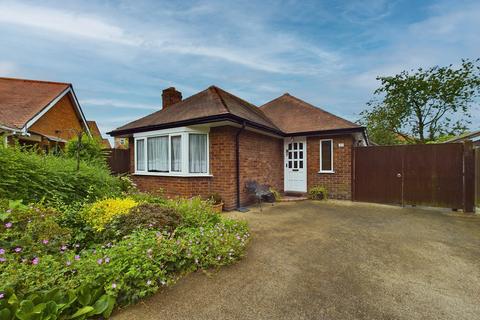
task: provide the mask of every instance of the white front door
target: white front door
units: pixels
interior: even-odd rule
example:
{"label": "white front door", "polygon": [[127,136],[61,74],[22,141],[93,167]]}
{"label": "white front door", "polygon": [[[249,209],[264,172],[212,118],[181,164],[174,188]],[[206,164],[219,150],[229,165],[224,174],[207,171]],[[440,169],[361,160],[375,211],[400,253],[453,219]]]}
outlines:
{"label": "white front door", "polygon": [[307,192],[307,167],[306,158],[307,146],[305,137],[289,137],[284,139],[284,189],[285,191],[302,192]]}

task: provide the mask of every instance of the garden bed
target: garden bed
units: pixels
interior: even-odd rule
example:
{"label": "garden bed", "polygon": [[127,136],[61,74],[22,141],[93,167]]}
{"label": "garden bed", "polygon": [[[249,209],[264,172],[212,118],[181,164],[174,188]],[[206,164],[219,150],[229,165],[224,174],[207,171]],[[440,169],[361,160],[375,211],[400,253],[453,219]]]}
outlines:
{"label": "garden bed", "polygon": [[[104,181],[113,181],[105,194],[92,183],[81,188],[86,195],[79,202],[78,197],[70,197],[76,201],[69,201],[68,192],[76,192],[75,186],[49,188],[39,179],[36,186],[35,201],[23,201],[16,199],[14,191],[7,194],[15,200],[0,199],[0,319],[67,319],[108,318],[115,307],[128,305],[154,293],[162,287],[170,285],[187,272],[230,264],[242,256],[249,240],[248,228],[245,223],[227,219],[214,211],[211,203],[198,198],[170,200],[136,192],[126,179],[104,177],[103,168],[92,168],[82,162],[82,175],[91,170]],[[30,154],[37,163],[39,171],[47,170],[38,159],[38,155]],[[43,161],[62,162],[62,158],[45,157]],[[31,160],[20,154],[13,155],[25,163]],[[70,172],[75,180],[77,172]],[[62,174],[66,175],[68,169],[64,168]],[[61,191],[62,197],[54,196]]]}

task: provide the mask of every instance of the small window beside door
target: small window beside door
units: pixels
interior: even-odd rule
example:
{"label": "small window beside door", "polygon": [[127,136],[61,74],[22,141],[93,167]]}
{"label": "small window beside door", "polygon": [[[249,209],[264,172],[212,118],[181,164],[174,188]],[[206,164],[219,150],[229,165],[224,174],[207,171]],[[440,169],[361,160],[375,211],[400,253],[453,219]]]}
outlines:
{"label": "small window beside door", "polygon": [[334,173],[333,166],[333,140],[331,139],[323,139],[325,140],[320,140],[320,173]]}

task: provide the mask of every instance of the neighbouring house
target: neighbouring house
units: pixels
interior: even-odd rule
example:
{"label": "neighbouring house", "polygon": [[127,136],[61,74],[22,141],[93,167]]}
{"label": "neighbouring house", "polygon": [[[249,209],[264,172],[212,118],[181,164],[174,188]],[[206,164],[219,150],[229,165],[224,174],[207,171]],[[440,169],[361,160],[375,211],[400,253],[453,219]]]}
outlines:
{"label": "neighbouring house", "polygon": [[179,196],[188,197],[199,195],[204,197],[214,193],[220,194],[227,210],[250,204],[252,199],[245,189],[246,181],[254,180],[283,192],[304,193],[317,184],[328,189],[330,197],[341,199],[351,199],[352,171],[352,146],[357,145],[367,145],[367,140],[364,128],[314,106],[287,93],[259,107],[212,85],[207,89],[182,100],[182,94],[174,88],[165,89],[162,94],[163,105],[161,110],[118,128],[108,134],[117,137],[129,138],[131,171],[133,179],[141,190],[154,192],[159,191],[170,197]]}
{"label": "neighbouring house", "polygon": [[462,134],[446,141],[444,142],[447,143],[452,143],[463,142],[468,140],[472,141],[473,145],[478,148],[479,146],[480,148],[480,130],[476,130],[478,131],[473,131]]}
{"label": "neighbouring house", "polygon": [[0,135],[4,136],[4,143],[8,145],[16,139],[22,145],[35,145],[46,151],[60,147],[64,147],[65,143],[79,132],[83,131],[90,135],[89,127],[71,84],[67,83],[9,78],[0,78]]}
{"label": "neighbouring house", "polygon": [[108,139],[102,137],[101,133],[96,122],[91,120],[88,120],[87,123],[88,126],[91,134],[92,136],[100,141],[103,148],[106,149],[110,149],[111,147],[111,145]]}
{"label": "neighbouring house", "polygon": [[119,149],[128,149],[128,138],[124,137],[115,137],[114,140],[114,148]]}

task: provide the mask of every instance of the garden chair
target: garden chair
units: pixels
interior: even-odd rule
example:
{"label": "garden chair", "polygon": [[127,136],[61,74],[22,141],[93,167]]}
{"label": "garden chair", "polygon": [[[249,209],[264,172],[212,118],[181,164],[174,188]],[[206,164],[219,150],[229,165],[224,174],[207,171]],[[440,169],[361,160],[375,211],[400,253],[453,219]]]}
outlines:
{"label": "garden chair", "polygon": [[271,202],[273,207],[273,204],[275,200],[274,194],[270,191],[270,187],[268,185],[264,184],[260,184],[256,181],[251,180],[246,182],[246,187],[247,193],[255,197],[260,207],[261,212],[262,210],[262,200],[264,201]]}

